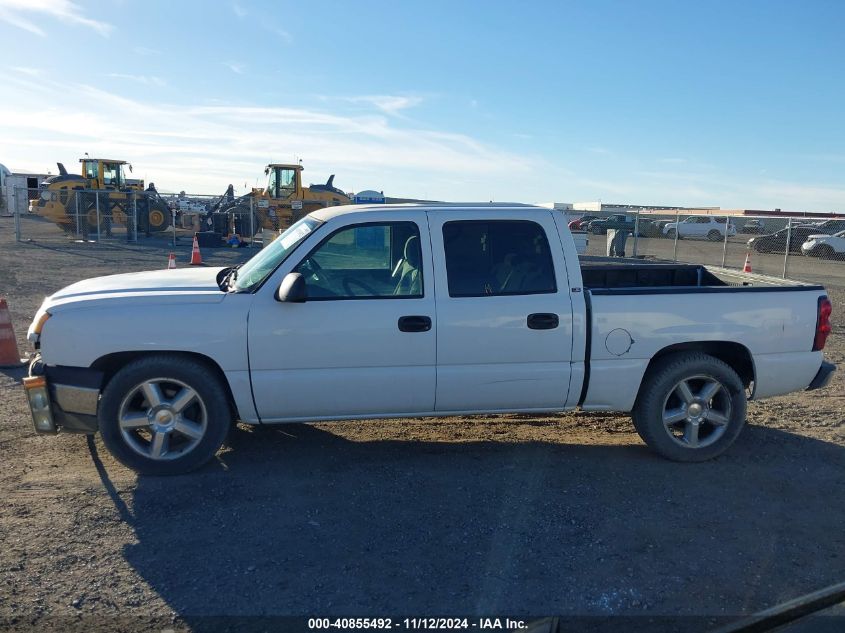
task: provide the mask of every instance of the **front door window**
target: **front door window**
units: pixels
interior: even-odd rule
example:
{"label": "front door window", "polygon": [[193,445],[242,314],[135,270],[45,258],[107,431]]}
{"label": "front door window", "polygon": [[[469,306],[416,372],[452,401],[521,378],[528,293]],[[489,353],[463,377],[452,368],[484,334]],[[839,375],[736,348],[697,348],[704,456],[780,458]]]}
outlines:
{"label": "front door window", "polygon": [[356,225],[338,230],[313,250],[294,270],[305,276],[308,300],[325,300],[383,298],[407,298],[423,296],[423,276],[419,229],[414,222],[393,222],[385,223]]}

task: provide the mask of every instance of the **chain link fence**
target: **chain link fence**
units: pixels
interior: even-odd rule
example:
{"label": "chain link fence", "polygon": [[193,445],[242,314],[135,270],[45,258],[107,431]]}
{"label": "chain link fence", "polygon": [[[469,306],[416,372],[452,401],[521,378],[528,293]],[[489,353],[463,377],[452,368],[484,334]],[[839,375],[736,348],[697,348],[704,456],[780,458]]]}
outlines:
{"label": "chain link fence", "polygon": [[153,189],[128,191],[81,189],[59,189],[7,187],[0,190],[0,214],[14,218],[15,240],[51,244],[71,241],[92,244],[124,242],[137,244],[151,240],[157,243],[170,242],[173,246],[182,238],[192,239],[195,234],[204,239],[204,246],[245,245],[250,246],[262,240],[262,226],[251,199],[236,205],[220,205],[221,196],[196,194],[162,194]]}
{"label": "chain link fence", "polygon": [[833,280],[839,285],[845,285],[845,218],[793,217],[778,215],[731,215],[717,212],[692,215],[685,212],[657,213],[641,210],[627,214],[607,215],[586,221],[580,227],[578,215],[572,215],[570,223],[572,229],[585,231],[590,239],[586,255],[603,256],[611,254],[610,241],[615,237],[619,245],[619,233],[625,233],[624,253],[628,257],[686,262],[739,269],[749,268],[751,272],[823,283]]}
{"label": "chain link fence", "polygon": [[[695,213],[642,210],[614,214],[598,213],[581,222],[581,214],[570,215],[570,228],[587,232],[589,239],[586,255],[610,255],[609,238],[625,233],[624,254],[629,257],[695,263],[741,269],[749,266],[752,272],[845,286],[845,217],[799,217],[783,215],[742,215],[716,211]],[[92,244],[117,242],[175,244],[182,238],[192,239],[195,234],[203,241],[202,246],[255,245],[273,237],[290,223],[291,218],[276,218],[272,208],[259,207],[262,201],[246,197],[177,193],[160,193],[153,189],[127,191],[6,187],[0,191],[0,216],[14,217],[15,240],[54,243],[73,241]]]}

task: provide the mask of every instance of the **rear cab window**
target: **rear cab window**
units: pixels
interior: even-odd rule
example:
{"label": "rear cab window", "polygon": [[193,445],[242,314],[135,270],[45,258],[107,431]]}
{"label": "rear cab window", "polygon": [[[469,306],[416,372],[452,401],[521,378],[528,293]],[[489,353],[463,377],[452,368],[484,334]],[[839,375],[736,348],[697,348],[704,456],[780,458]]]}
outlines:
{"label": "rear cab window", "polygon": [[442,226],[449,297],[472,297],[539,294],[551,294],[557,292],[553,261],[545,231],[539,223],[525,220],[459,220],[447,222]]}

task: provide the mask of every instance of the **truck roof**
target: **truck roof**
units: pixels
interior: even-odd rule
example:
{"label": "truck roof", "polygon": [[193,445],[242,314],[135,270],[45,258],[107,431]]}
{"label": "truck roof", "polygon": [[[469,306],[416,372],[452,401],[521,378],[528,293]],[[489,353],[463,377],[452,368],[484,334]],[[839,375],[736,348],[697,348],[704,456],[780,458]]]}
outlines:
{"label": "truck roof", "polygon": [[524,203],[486,202],[456,202],[454,203],[416,203],[382,204],[347,205],[328,207],[314,211],[310,215],[322,221],[326,221],[338,216],[352,213],[361,214],[391,211],[398,212],[416,210],[436,210],[440,209],[459,210],[476,210],[491,209],[510,210],[514,209],[552,211],[548,208]]}
{"label": "truck roof", "polygon": [[101,158],[87,157],[85,158],[80,158],[78,162],[93,161],[111,163],[127,164],[129,162],[125,160]]}

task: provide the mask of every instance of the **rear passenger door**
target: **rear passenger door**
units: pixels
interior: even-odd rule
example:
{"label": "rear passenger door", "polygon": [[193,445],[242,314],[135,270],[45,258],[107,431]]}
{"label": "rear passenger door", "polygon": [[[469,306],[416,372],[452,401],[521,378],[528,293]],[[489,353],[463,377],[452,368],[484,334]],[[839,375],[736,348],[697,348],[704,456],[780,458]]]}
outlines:
{"label": "rear passenger door", "polygon": [[437,378],[435,407],[438,412],[489,410],[522,410],[561,408],[567,400],[572,361],[572,305],[560,238],[550,212],[497,210],[488,216],[484,210],[449,211],[448,220],[434,210],[428,214],[434,257],[437,312]]}

